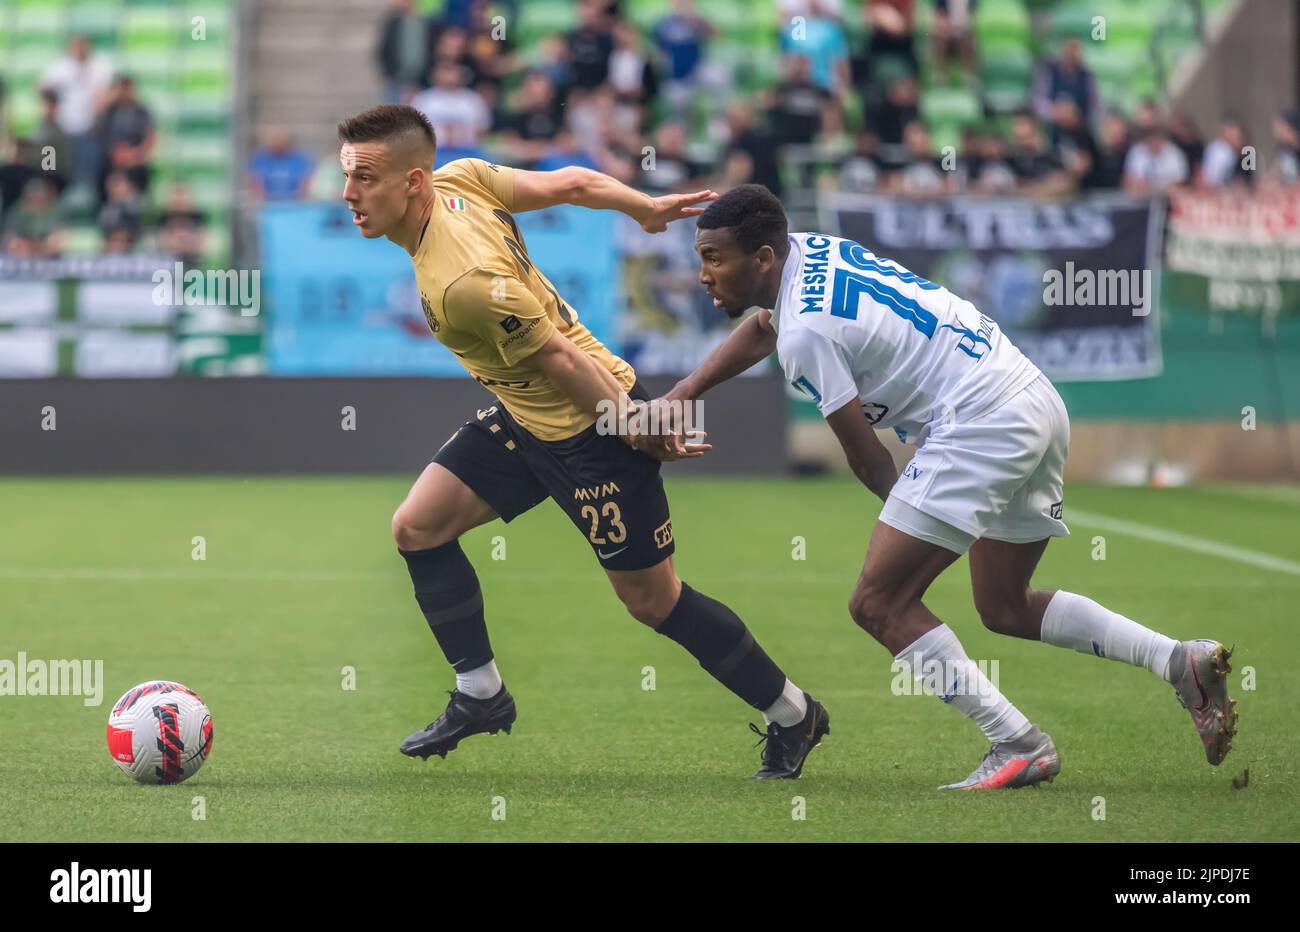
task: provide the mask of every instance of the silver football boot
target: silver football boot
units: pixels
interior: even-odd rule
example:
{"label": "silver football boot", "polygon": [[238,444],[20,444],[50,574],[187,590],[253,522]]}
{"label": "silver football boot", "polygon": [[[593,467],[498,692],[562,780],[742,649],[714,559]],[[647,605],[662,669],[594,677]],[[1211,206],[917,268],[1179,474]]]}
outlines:
{"label": "silver football boot", "polygon": [[1233,650],[1212,639],[1182,641],[1174,650],[1169,663],[1169,678],[1180,704],[1189,712],[1205,749],[1206,759],[1212,765],[1219,766],[1231,748],[1232,739],[1237,733],[1236,701],[1228,696],[1226,676],[1232,670],[1228,662]]}

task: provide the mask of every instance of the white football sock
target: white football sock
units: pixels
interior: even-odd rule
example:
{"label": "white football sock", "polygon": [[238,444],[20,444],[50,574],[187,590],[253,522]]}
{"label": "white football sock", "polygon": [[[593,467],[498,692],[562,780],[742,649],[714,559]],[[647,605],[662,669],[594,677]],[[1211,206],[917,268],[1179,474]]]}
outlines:
{"label": "white football sock", "polygon": [[991,743],[1007,743],[1025,734],[1032,727],[1026,716],[1008,701],[967,655],[955,634],[946,624],[941,624],[919,638],[895,657],[895,661],[909,671],[914,679],[934,680],[930,683],[944,702],[951,705],[968,718],[974,720]]}
{"label": "white football sock", "polygon": [[1169,660],[1178,642],[1116,613],[1081,595],[1058,590],[1049,602],[1044,613],[1040,637],[1043,642],[1085,653],[1142,667],[1167,680]]}
{"label": "white football sock", "polygon": [[772,705],[762,713],[765,723],[769,724],[774,721],[782,727],[789,727],[799,724],[804,718],[807,712],[807,705],[803,691],[787,678],[782,693]]}
{"label": "white football sock", "polygon": [[469,671],[456,674],[456,688],[460,692],[477,699],[488,699],[494,697],[501,689],[503,684],[494,660],[484,665]]}

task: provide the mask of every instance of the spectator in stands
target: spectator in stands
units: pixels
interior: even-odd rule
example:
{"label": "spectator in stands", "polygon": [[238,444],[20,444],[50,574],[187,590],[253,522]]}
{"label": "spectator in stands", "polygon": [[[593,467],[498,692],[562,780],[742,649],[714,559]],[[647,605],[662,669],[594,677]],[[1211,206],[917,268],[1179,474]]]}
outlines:
{"label": "spectator in stands", "polygon": [[1174,186],[1186,183],[1189,179],[1189,171],[1186,158],[1180,149],[1171,142],[1163,124],[1157,123],[1136,133],[1137,141],[1131,146],[1125,160],[1123,186],[1126,191],[1136,196],[1164,193]]}
{"label": "spectator in stands", "polygon": [[491,114],[487,104],[480,94],[466,86],[464,72],[450,59],[444,59],[434,66],[433,86],[412,98],[411,106],[423,113],[434,127],[440,148],[476,148],[482,136],[491,127]]}
{"label": "spectator in stands", "polygon": [[1100,139],[1093,171],[1084,179],[1083,186],[1086,190],[1116,190],[1122,187],[1127,153],[1130,147],[1128,124],[1122,115],[1111,111],[1102,117]]}
{"label": "spectator in stands", "polygon": [[1158,102],[1154,99],[1148,97],[1140,100],[1135,108],[1132,121],[1135,135],[1163,123],[1162,116]]}
{"label": "spectator in stands", "polygon": [[686,149],[686,131],[682,124],[668,121],[660,127],[656,136],[653,157],[642,170],[639,187],[657,196],[687,189],[693,182],[709,173],[709,166],[693,161],[688,155]]}
{"label": "spectator in stands", "polygon": [[12,156],[8,161],[0,165],[0,222],[3,222],[7,212],[19,202],[29,182],[46,175],[40,168],[40,153],[29,138],[19,137],[14,141]]}
{"label": "spectator in stands", "polygon": [[904,143],[907,153],[907,161],[891,180],[891,187],[895,192],[912,196],[936,196],[952,193],[955,185],[954,173],[946,170],[942,158],[936,155],[931,137],[924,124],[917,119],[907,124],[904,130]]}
{"label": "spectator in stands", "polygon": [[41,88],[40,93],[42,105],[41,118],[31,137],[37,167],[48,172],[61,194],[66,185],[68,176],[76,168],[71,140],[57,121],[58,99],[57,92],[51,88]]}
{"label": "spectator in stands", "polygon": [[643,49],[639,32],[629,23],[617,21],[613,30],[615,48],[611,55],[609,65],[609,82],[615,93],[614,118],[622,129],[641,129],[645,121],[646,106],[655,98],[658,91],[658,82],[655,70]]}
{"label": "spectator in stands", "polygon": [[570,166],[576,166],[599,170],[599,165],[593,156],[579,145],[574,134],[567,129],[562,128],[537,161],[535,171],[551,171]]}
{"label": "spectator in stands", "polygon": [[95,132],[96,116],[108,91],[112,75],[111,64],[106,56],[92,52],[90,41],[85,35],[74,35],[69,40],[67,54],[51,63],[42,75],[40,87],[54,91],[58,100],[57,121],[71,142],[73,162],[68,173],[75,183],[93,189],[97,183],[100,164],[100,153]]}
{"label": "spectator in stands", "polygon": [[1221,119],[1218,136],[1205,147],[1202,178],[1205,185],[1212,188],[1224,188],[1237,184],[1252,184],[1254,172],[1244,167],[1245,131],[1240,119],[1233,115],[1228,115]]}
{"label": "spectator in stands", "polygon": [[[471,31],[478,16],[478,11],[474,8],[482,4],[482,0],[443,0],[442,24]],[[509,22],[517,21],[520,0],[494,0],[493,4]]]}
{"label": "spectator in stands", "polygon": [[604,5],[598,0],[579,0],[579,28],[567,34],[567,44],[574,77],[574,86],[584,90],[592,90],[605,83],[608,78],[610,57],[615,47],[610,20]]}
{"label": "spectator in stands", "polygon": [[727,111],[729,141],[726,156],[728,160],[738,155],[743,156],[731,169],[739,179],[734,184],[754,183],[764,185],[779,199],[783,193],[777,149],[780,141],[770,130],[756,124],[752,106],[741,100],[735,100]]}
{"label": "spectator in stands", "polygon": [[1176,111],[1169,118],[1169,129],[1171,141],[1181,149],[1188,162],[1189,178],[1198,184],[1200,180],[1205,148],[1200,132],[1195,123],[1185,111]]}
{"label": "spectator in stands", "polygon": [[904,127],[909,123],[919,118],[919,87],[914,77],[900,77],[889,83],[884,98],[877,106],[869,106],[866,116],[867,125],[873,128],[883,146],[896,146],[902,144]]}
{"label": "spectator in stands", "polygon": [[1071,184],[1070,178],[1059,161],[1048,152],[1041,129],[1031,110],[1023,109],[1013,114],[1011,137],[1009,149],[1009,163],[1021,189],[1031,193],[1053,194],[1068,190]]}
{"label": "spectator in stands", "polygon": [[500,97],[502,81],[505,77],[518,69],[519,63],[506,21],[494,22],[487,0],[470,0],[465,30],[467,37],[467,51],[477,76],[472,86],[484,96],[490,106],[494,106]]}
{"label": "spectator in stands", "polygon": [[823,127],[825,109],[831,102],[831,94],[812,80],[809,58],[802,55],[791,55],[785,61],[785,77],[767,94],[767,105],[774,115],[774,122],[782,144],[808,145],[812,143]]}
{"label": "spectator in stands", "polygon": [[664,81],[664,93],[666,104],[676,112],[686,109],[696,88],[703,82],[705,55],[708,43],[716,35],[713,26],[697,12],[693,0],[674,0],[673,12],[660,19],[652,28],[653,41],[665,60]]}
{"label": "spectator in stands", "polygon": [[1270,181],[1285,187],[1300,184],[1300,110],[1293,110],[1278,115],[1273,122],[1273,131],[1276,149],[1274,164],[1269,173]]}
{"label": "spectator in stands", "polygon": [[132,251],[139,238],[142,228],[144,207],[140,192],[126,173],[122,171],[113,171],[106,179],[107,198],[99,213],[98,225],[105,244],[105,253],[120,254]]}
{"label": "spectator in stands", "polygon": [[414,8],[414,0],[391,0],[391,4],[382,22],[376,56],[385,84],[387,103],[400,103],[410,98],[421,85],[429,70],[429,54],[433,44],[433,33],[426,18]]}
{"label": "spectator in stands", "polygon": [[555,89],[558,104],[563,105],[567,98],[569,90],[573,83],[573,71],[568,59],[568,50],[564,37],[551,35],[542,39],[538,46],[538,59],[535,67],[547,77]]}
{"label": "spectator in stands", "polygon": [[800,20],[787,24],[781,33],[781,49],[784,54],[805,59],[810,65],[809,73],[813,84],[825,91],[837,95],[851,85],[848,44],[842,26],[828,11],[823,0],[811,0],[808,13]]}
{"label": "spectator in stands", "polygon": [[5,214],[2,236],[3,250],[7,254],[29,258],[57,258],[62,252],[65,240],[64,220],[56,188],[48,179],[37,177],[28,181],[17,204]]}
{"label": "spectator in stands", "polygon": [[154,121],[150,112],[136,97],[134,80],[128,75],[121,75],[114,82],[107,105],[101,113],[97,125],[97,133],[100,149],[104,156],[100,171],[99,192],[99,204],[103,203],[106,197],[106,178],[114,171],[126,173],[137,190],[144,192],[148,190],[151,174],[151,162],[157,137]]}
{"label": "spectator in stands", "polygon": [[436,85],[436,72],[439,65],[450,64],[457,68],[459,72],[458,85],[475,89],[482,77],[478,64],[471,52],[469,34],[464,30],[457,27],[448,27],[439,31],[433,50],[428,82],[426,88]]}
{"label": "spectator in stands", "polygon": [[554,87],[544,71],[536,70],[526,75],[515,97],[515,107],[502,116],[498,126],[502,142],[514,161],[531,163],[541,156],[563,127],[562,116]]}
{"label": "spectator in stands", "polygon": [[843,191],[861,193],[869,193],[886,187],[890,181],[888,169],[879,156],[879,141],[870,131],[862,130],[855,135],[853,153],[840,165],[839,180],[839,188]]}
{"label": "spectator in stands", "polygon": [[1095,76],[1084,64],[1081,44],[1077,38],[1070,38],[1063,44],[1059,58],[1054,61],[1046,61],[1040,66],[1036,75],[1033,94],[1034,108],[1040,119],[1047,121],[1053,119],[1053,108],[1060,97],[1066,97],[1073,101],[1085,126],[1093,126],[1097,117],[1098,95]]}
{"label": "spectator in stands", "polygon": [[942,73],[947,69],[950,52],[955,49],[965,70],[971,73],[975,71],[975,51],[971,27],[977,0],[934,0],[934,10],[931,24],[932,62],[937,71]]}
{"label": "spectator in stands", "polygon": [[252,196],[260,201],[284,201],[306,199],[316,162],[311,155],[295,146],[293,135],[285,128],[273,128],[267,131],[264,146],[250,157],[248,173]]}
{"label": "spectator in stands", "polygon": [[1019,180],[1012,164],[1010,150],[1006,139],[998,132],[977,132],[970,140],[969,147],[972,153],[965,161],[966,185],[968,189],[981,194],[1005,194],[1015,192]]}
{"label": "spectator in stands", "polygon": [[203,250],[203,234],[206,221],[205,215],[193,203],[188,186],[178,183],[170,187],[165,208],[158,217],[158,248],[162,253],[177,257],[184,265],[194,266],[200,263]]}
{"label": "spectator in stands", "polygon": [[[906,61],[909,71],[914,75],[920,71],[915,46],[915,0],[869,0],[862,9],[870,33],[862,82],[869,80],[874,64],[883,58],[893,57]],[[859,76],[855,75],[855,84]]]}
{"label": "spectator in stands", "polygon": [[1051,144],[1050,155],[1068,173],[1072,188],[1081,189],[1097,164],[1098,154],[1097,144],[1089,125],[1085,123],[1073,97],[1062,94],[1054,103],[1051,110]]}

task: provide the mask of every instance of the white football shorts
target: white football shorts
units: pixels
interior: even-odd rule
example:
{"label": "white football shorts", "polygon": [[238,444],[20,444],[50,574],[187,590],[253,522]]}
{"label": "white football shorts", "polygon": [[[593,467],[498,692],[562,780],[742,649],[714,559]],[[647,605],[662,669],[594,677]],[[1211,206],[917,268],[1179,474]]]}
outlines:
{"label": "white football shorts", "polygon": [[1026,543],[1070,534],[1062,519],[1064,468],[1068,452],[1070,433],[1068,414],[1060,395],[1047,377],[1042,375],[992,411],[964,423],[949,422],[934,426],[894,486],[880,514],[881,521],[908,534],[962,554],[978,539],[988,538],[1015,543]]}

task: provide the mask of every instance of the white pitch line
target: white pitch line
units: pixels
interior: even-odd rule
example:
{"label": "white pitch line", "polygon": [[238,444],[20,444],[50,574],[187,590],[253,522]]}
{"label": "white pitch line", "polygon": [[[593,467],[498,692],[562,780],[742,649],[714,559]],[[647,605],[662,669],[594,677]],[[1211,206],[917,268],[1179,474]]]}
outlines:
{"label": "white pitch line", "polygon": [[1196,536],[1095,513],[1070,509],[1066,516],[1069,520],[1102,530],[1122,534],[1195,552],[1300,577],[1300,563],[1272,555],[1235,546]]}

